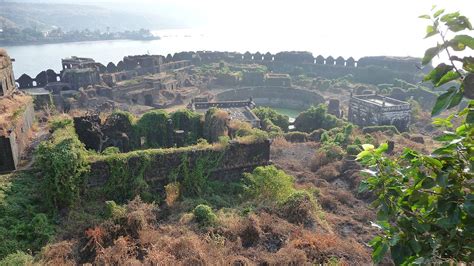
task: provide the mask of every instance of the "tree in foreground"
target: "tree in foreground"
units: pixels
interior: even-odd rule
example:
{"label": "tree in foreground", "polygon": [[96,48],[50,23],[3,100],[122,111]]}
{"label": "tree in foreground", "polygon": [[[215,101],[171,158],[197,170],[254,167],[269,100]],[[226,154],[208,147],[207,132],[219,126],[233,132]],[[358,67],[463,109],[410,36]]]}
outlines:
{"label": "tree in foreground", "polygon": [[[449,61],[438,65],[425,77],[424,81],[431,81],[435,88],[448,83],[453,85],[438,97],[432,111],[432,116],[437,116],[446,110],[462,105],[463,99],[468,102],[465,109],[450,112],[448,118],[434,118],[433,124],[446,129],[442,135],[434,138],[443,145],[428,155],[406,148],[399,158],[389,158],[384,155],[387,145],[383,144],[377,148],[371,145],[363,145],[364,150],[356,157],[368,168],[364,171],[369,177],[361,183],[360,191],[372,191],[376,198],[373,204],[377,209],[377,220],[376,225],[383,232],[369,243],[373,249],[372,257],[375,263],[380,262],[386,252],[390,251],[392,258],[397,265],[460,262],[474,262],[474,196],[473,191],[474,141],[474,57],[457,57],[456,52],[474,50],[474,37],[459,32],[472,32],[472,26],[468,19],[458,12],[447,13],[443,10],[437,10],[433,7],[433,14],[419,17],[433,22],[427,28],[426,38],[438,35],[442,42],[427,50],[422,61],[423,65],[429,64],[433,58],[443,52],[447,54]],[[460,125],[454,126],[453,120],[461,121]]]}

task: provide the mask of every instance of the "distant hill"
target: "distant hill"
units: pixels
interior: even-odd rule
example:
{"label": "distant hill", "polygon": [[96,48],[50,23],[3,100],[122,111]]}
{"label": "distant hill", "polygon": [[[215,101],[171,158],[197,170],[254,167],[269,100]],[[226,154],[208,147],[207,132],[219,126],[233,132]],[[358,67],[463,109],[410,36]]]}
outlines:
{"label": "distant hill", "polygon": [[33,3],[25,0],[21,1],[17,0],[17,2],[0,2],[0,28],[5,27],[34,28],[44,30],[59,27],[66,31],[87,29],[94,30],[98,29],[104,31],[108,26],[112,31],[135,30],[142,28],[153,29],[158,29],[184,27],[189,26],[172,17],[163,10],[164,15],[139,12],[135,9],[124,7],[123,4],[113,3],[96,5],[94,4],[73,4],[51,3],[43,1]]}

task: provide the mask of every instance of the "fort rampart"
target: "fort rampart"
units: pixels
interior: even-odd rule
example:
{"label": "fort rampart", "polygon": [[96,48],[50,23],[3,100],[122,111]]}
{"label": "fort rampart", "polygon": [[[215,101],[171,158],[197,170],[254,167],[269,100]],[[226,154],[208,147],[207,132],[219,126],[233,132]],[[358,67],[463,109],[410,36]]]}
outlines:
{"label": "fort rampart", "polygon": [[[94,64],[100,74],[112,74],[117,80],[128,79],[135,76],[150,73],[156,73],[170,71],[178,69],[183,69],[192,65],[198,65],[218,62],[223,61],[234,63],[249,64],[260,64],[265,65],[272,70],[280,71],[297,66],[301,67],[307,71],[320,73],[324,76],[329,76],[336,71],[338,77],[356,72],[362,76],[364,71],[369,74],[367,70],[357,70],[358,69],[366,69],[371,66],[402,73],[400,75],[408,77],[419,71],[417,67],[421,62],[420,58],[402,57],[363,57],[356,61],[352,56],[346,59],[340,56],[336,58],[331,56],[325,57],[319,55],[315,57],[310,52],[283,52],[272,54],[268,52],[264,54],[260,53],[250,53],[198,51],[199,52],[180,52],[173,55],[169,54],[166,57],[161,55],[148,55],[126,56],[123,60],[116,63],[110,62],[106,65],[99,63]],[[48,69],[33,77],[26,74],[21,75],[16,81],[19,88],[25,88],[44,87],[51,82],[63,82],[63,75],[56,73],[53,69]]]}
{"label": "fort rampart", "polygon": [[[216,180],[227,180],[225,181],[237,180],[241,177],[243,172],[247,172],[252,171],[255,167],[270,164],[270,140],[264,140],[251,143],[241,143],[232,141],[224,147],[207,146],[203,147],[195,146],[173,149],[155,149],[131,152],[96,158],[91,164],[91,168],[87,183],[88,187],[95,187],[99,186],[103,187],[112,186],[116,178],[120,178],[124,182],[131,182],[140,175],[148,185],[150,190],[157,193],[162,193],[165,185],[171,182],[178,181],[182,181],[187,175],[191,175],[199,167],[209,170],[209,178]],[[116,169],[121,169],[118,174]]]}

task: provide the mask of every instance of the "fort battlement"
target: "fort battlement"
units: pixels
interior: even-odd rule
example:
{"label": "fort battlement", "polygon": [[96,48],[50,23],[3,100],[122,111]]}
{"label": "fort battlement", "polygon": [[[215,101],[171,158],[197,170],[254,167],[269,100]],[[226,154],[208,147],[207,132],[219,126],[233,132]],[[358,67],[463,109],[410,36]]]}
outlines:
{"label": "fort battlement", "polygon": [[[356,61],[352,56],[346,59],[340,56],[336,57],[331,56],[325,57],[321,55],[315,56],[308,52],[296,51],[273,53],[250,53],[199,51],[195,52],[180,52],[173,55],[142,55],[126,56],[117,63],[110,62],[106,65],[96,62],[90,58],[71,57],[63,60],[63,70],[79,68],[95,68],[101,75],[108,74],[118,81],[125,80],[138,76],[149,74],[179,70],[187,70],[190,66],[221,62],[222,61],[243,64],[261,64],[276,70],[286,70],[288,66],[299,66],[311,71],[321,72],[334,71],[343,75],[350,74],[357,69],[372,66],[410,74],[418,71],[417,66],[421,65],[421,59],[409,57],[388,57],[384,56],[374,57],[363,57]],[[63,73],[57,73],[51,69],[41,72],[33,78],[26,74],[21,75],[16,81],[20,89],[42,87],[51,82],[64,82]]]}

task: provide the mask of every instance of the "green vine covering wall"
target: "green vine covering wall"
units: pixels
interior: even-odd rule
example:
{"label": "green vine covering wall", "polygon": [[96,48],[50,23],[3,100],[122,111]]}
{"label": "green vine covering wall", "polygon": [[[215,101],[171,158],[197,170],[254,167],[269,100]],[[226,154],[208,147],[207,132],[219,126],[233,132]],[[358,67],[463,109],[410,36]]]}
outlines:
{"label": "green vine covering wall", "polygon": [[[183,130],[185,134],[184,145],[192,145],[197,143],[197,140],[203,136],[203,126],[202,115],[186,109],[182,110],[178,110],[172,113],[168,113],[162,110],[153,110],[144,114],[139,118],[135,118],[132,114],[121,111],[112,113],[107,119],[105,126],[109,130],[113,130],[126,133],[130,140],[131,150],[168,147],[173,146],[173,143],[169,143],[174,136],[169,135],[174,134],[173,130]],[[169,118],[172,120],[172,129],[169,128],[168,123]],[[144,143],[141,143],[141,138],[144,138]]]}
{"label": "green vine covering wall", "polygon": [[167,126],[167,122],[170,116],[164,111],[158,110],[154,110],[144,114],[138,121],[136,125],[137,131],[141,137],[145,137],[145,148],[151,148],[162,147],[167,146],[168,137]]}
{"label": "green vine covering wall", "polygon": [[43,189],[45,197],[48,199],[49,204],[58,209],[70,206],[79,196],[79,193],[84,182],[84,177],[89,169],[89,164],[87,158],[87,153],[84,146],[79,140],[73,126],[71,120],[54,121],[51,127],[54,130],[50,139],[40,144],[36,153],[36,157],[35,166],[43,172]]}
{"label": "green vine covering wall", "polygon": [[[210,175],[215,168],[218,167],[224,154],[225,150],[214,147],[210,145],[206,145],[197,150],[195,146],[181,148],[159,149],[154,149],[118,154],[109,155],[101,158],[106,164],[110,171],[102,191],[106,198],[112,199],[118,202],[124,202],[133,198],[139,194],[143,200],[150,201],[162,200],[161,194],[156,192],[157,188],[146,176],[148,172],[157,172],[156,164],[164,164],[175,169],[158,181],[163,183],[174,182],[180,182],[182,185],[183,193],[188,196],[200,196],[205,193]],[[167,165],[173,161],[176,165]]]}
{"label": "green vine covering wall", "polygon": [[198,139],[202,137],[203,128],[203,124],[201,118],[202,116],[199,114],[191,111],[187,109],[182,109],[171,113],[171,118],[173,122],[174,129],[178,129],[186,131],[185,145],[190,145],[195,144]]}

